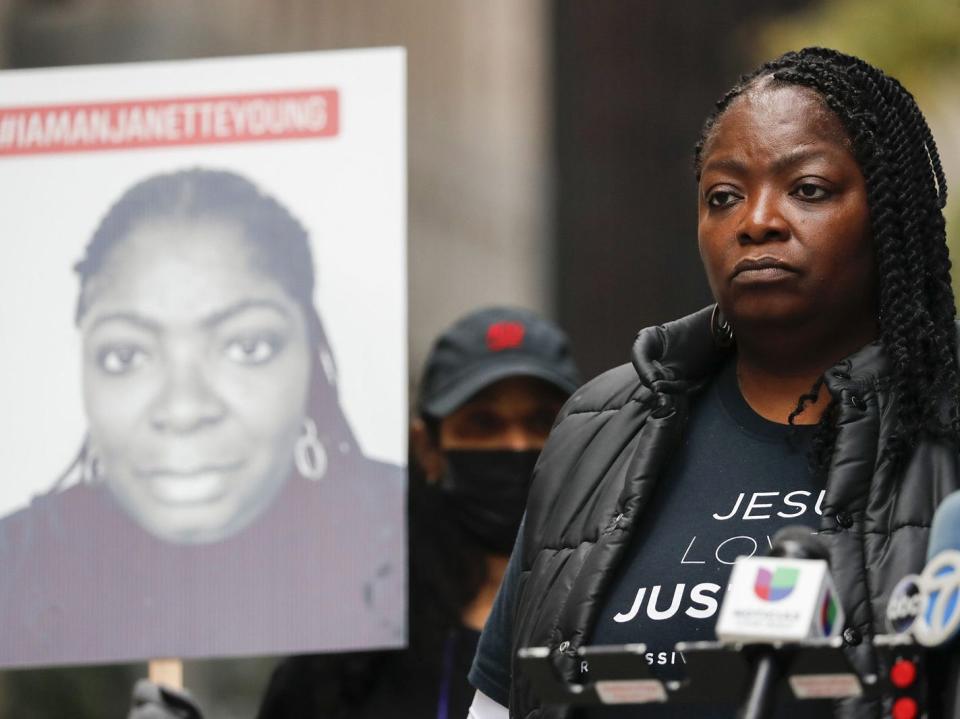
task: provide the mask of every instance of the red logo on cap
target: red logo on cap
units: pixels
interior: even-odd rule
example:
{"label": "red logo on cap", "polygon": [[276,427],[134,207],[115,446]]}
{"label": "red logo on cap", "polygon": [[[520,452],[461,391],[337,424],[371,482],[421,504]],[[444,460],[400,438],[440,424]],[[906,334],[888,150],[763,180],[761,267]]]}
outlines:
{"label": "red logo on cap", "polygon": [[491,351],[496,352],[520,346],[523,340],[525,332],[524,326],[517,322],[504,321],[490,325],[487,331],[486,338],[486,342],[487,346]]}

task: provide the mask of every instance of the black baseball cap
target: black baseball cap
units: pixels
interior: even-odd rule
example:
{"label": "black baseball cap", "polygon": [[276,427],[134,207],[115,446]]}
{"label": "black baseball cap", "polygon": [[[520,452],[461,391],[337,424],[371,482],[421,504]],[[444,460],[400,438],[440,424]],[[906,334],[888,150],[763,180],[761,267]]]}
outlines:
{"label": "black baseball cap", "polygon": [[491,307],[475,311],[463,317],[437,338],[427,358],[420,388],[418,408],[421,415],[439,418],[445,417],[478,392],[499,380],[516,376],[528,376],[546,381],[569,395],[581,384],[579,373],[571,355],[567,336],[558,326],[526,309],[503,307]]}

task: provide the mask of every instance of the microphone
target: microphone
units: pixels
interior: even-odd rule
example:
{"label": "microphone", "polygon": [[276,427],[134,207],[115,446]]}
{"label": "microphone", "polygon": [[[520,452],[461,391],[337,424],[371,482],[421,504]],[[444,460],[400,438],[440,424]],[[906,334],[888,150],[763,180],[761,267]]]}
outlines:
{"label": "microphone", "polygon": [[[840,634],[845,619],[828,568],[828,552],[820,540],[806,526],[788,526],[777,532],[772,541],[773,547],[769,557],[741,557],[735,562],[716,626],[717,638],[722,641],[765,645],[833,637]],[[773,715],[776,685],[783,673],[773,647],[755,647],[752,683],[741,716],[745,719],[758,719]]]}

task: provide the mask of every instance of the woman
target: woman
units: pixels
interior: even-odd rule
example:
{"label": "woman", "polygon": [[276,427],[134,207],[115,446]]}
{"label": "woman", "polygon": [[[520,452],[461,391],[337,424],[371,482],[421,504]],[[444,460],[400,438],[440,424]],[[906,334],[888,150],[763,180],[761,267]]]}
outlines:
{"label": "woman", "polygon": [[[568,710],[540,705],[528,679],[510,660],[521,646],[549,646],[557,669],[570,682],[590,679],[576,652],[581,645],[645,642],[652,651],[646,659],[665,678],[681,675],[684,658],[671,650],[677,641],[709,639],[734,557],[767,550],[768,537],[785,524],[803,523],[820,532],[848,621],[842,634],[851,660],[862,674],[884,674],[869,639],[885,631],[883,610],[891,589],[901,577],[922,567],[931,517],[941,499],[960,485],[957,341],[943,218],[946,184],[931,134],[913,99],[898,83],[861,60],[830,50],[810,48],[775,59],[748,75],[719,102],[696,146],[700,251],[717,306],[638,335],[631,363],[603,375],[576,394],[561,413],[538,465],[524,527],[472,670],[476,716],[523,716],[567,716]],[[632,716],[733,716],[733,707],[628,707]],[[836,708],[837,716],[880,717],[881,701],[851,700]],[[823,716],[823,707],[796,704],[786,709],[800,716]],[[587,715],[614,716],[614,711],[590,710]]]}
{"label": "woman", "polygon": [[[245,178],[226,171],[194,169],[149,177],[130,188],[106,213],[76,268],[81,282],[75,318],[83,340],[82,379],[89,432],[78,457],[54,490],[0,523],[0,566],[11,580],[0,586],[8,648],[17,662],[115,661],[153,656],[193,656],[266,653],[299,648],[397,645],[403,638],[403,470],[363,458],[338,403],[334,363],[313,301],[314,267],[306,231],[284,207]],[[377,529],[357,533],[357,518]],[[307,627],[290,618],[312,618]]]}
{"label": "woman", "polygon": [[104,217],[77,266],[81,286],[76,318],[83,340],[83,388],[90,433],[80,456],[89,480],[101,479],[124,509],[151,533],[174,542],[214,542],[238,532],[260,516],[296,467],[300,475],[318,481],[327,473],[328,446],[334,461],[358,450],[336,399],[332,359],[313,301],[313,265],[306,231],[279,203],[236,174],[206,170],[193,170],[149,178],[127,191]]}

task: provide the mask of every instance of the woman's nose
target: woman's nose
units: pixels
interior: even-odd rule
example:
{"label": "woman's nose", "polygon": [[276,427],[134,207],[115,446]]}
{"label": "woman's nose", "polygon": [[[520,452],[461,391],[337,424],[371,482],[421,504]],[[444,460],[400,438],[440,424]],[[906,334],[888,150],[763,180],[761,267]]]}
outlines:
{"label": "woman's nose", "polygon": [[161,393],[152,409],[151,422],[154,428],[160,431],[176,433],[188,433],[219,421],[225,413],[225,406],[216,394],[200,368],[194,363],[171,367]]}
{"label": "woman's nose", "polygon": [[770,191],[761,191],[752,198],[748,197],[745,203],[737,233],[738,240],[743,244],[762,243],[786,239],[789,233],[789,227],[782,213],[777,193]]}

